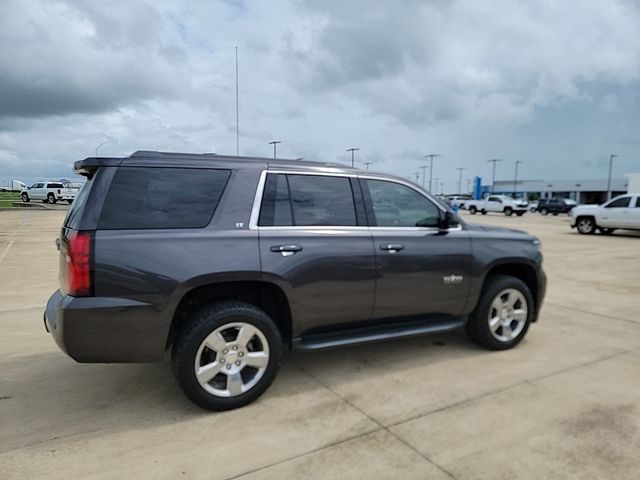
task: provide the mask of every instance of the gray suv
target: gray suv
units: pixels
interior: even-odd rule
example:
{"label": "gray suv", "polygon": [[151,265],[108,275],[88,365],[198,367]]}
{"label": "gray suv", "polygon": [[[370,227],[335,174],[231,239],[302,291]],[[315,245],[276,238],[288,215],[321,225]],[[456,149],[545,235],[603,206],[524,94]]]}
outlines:
{"label": "gray suv", "polygon": [[326,163],[139,151],[127,158],[89,158],[75,163],[74,171],[87,179],[67,215],[57,243],[60,251],[60,289],[52,295],[45,310],[45,326],[62,350],[79,362],[160,362],[170,353],[175,375],[188,398],[205,409],[222,410],[242,406],[256,399],[274,381],[283,350],[311,351],[465,328],[472,341],[491,350],[509,349],[519,343],[537,317],[546,287],[539,240],[520,231],[466,224],[444,204],[407,180]]}

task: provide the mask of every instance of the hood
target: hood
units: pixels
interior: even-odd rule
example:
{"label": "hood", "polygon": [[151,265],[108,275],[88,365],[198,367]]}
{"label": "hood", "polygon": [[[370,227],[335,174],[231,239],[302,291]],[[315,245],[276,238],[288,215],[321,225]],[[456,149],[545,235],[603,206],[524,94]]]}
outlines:
{"label": "hood", "polygon": [[571,214],[575,214],[578,212],[595,212],[599,207],[599,205],[593,204],[586,204],[584,205],[578,205],[571,208],[570,212]]}

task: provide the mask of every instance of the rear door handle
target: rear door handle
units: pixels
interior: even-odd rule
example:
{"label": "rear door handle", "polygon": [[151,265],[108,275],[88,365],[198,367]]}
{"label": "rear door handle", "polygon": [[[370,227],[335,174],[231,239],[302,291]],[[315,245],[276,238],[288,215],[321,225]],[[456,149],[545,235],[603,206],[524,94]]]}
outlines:
{"label": "rear door handle", "polygon": [[395,253],[399,251],[404,249],[404,245],[402,244],[381,244],[380,247],[381,250],[387,251],[391,253]]}
{"label": "rear door handle", "polygon": [[289,244],[287,245],[278,245],[270,247],[270,251],[276,253],[280,253],[284,256],[289,256],[293,255],[298,252],[303,250],[302,246],[294,244]]}

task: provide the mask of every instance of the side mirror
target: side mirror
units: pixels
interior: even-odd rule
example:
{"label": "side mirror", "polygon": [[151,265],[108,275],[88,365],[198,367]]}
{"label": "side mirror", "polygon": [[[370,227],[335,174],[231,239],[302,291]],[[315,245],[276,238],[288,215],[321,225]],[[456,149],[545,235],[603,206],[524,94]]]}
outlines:
{"label": "side mirror", "polygon": [[445,230],[449,229],[452,225],[456,223],[454,214],[450,211],[446,211],[443,215],[440,216],[438,224],[438,228],[441,230]]}

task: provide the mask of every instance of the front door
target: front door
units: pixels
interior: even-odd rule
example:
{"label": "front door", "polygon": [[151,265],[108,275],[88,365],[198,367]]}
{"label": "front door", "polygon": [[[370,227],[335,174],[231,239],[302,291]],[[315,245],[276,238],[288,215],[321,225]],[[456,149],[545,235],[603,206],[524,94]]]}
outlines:
{"label": "front door", "polygon": [[601,208],[600,207],[596,221],[598,226],[610,228],[624,228],[629,225],[630,206],[631,196],[621,196],[610,201]]}
{"label": "front door", "polygon": [[458,226],[442,232],[438,227],[438,220],[445,210],[411,185],[387,180],[361,179],[376,255],[376,296],[373,316],[377,319],[432,314],[460,315],[465,308],[470,284],[472,263],[471,241],[467,233]]}
{"label": "front door", "polygon": [[44,183],[36,183],[29,188],[28,194],[31,199],[38,200],[43,200],[47,197],[45,197],[45,192]]}
{"label": "front door", "polygon": [[357,179],[341,176],[289,173],[268,173],[264,185],[264,191],[258,224],[260,251],[263,279],[281,287],[289,301],[293,322],[293,335],[297,336],[304,332],[370,320],[375,290],[375,262],[372,238],[366,223],[364,209]]}
{"label": "front door", "polygon": [[490,196],[487,200],[487,211],[494,212],[500,212],[503,210],[503,206],[502,201],[499,197],[494,196]]}

